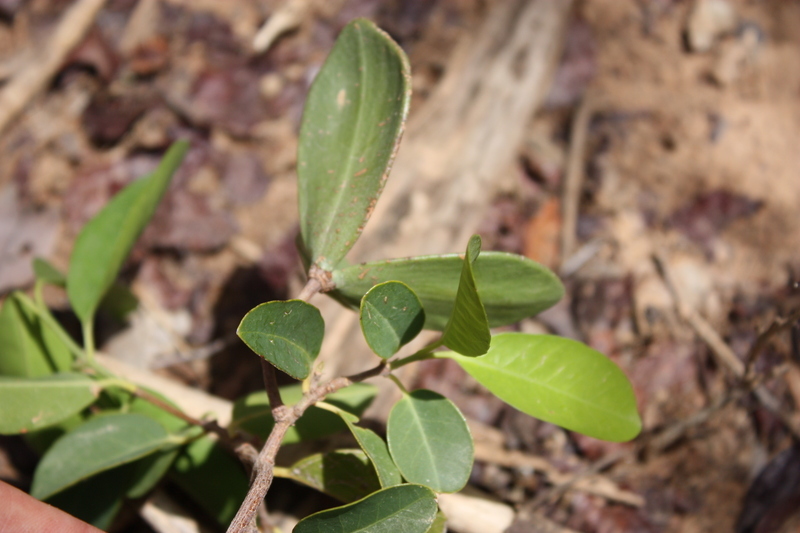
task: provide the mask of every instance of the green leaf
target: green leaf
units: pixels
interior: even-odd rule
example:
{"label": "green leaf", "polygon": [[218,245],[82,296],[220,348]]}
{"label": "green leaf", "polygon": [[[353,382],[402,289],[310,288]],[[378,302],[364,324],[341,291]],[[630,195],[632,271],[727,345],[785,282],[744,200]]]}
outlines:
{"label": "green leaf", "polygon": [[229,454],[216,442],[206,436],[191,443],[182,450],[174,464],[170,477],[180,488],[185,493],[222,526],[226,528],[235,515],[248,490],[249,480],[244,471],[240,461]]}
{"label": "green leaf", "polygon": [[452,315],[444,329],[442,340],[443,344],[458,353],[468,356],[479,356],[484,354],[488,351],[491,340],[491,335],[487,315],[477,290],[473,269],[473,264],[480,254],[481,240],[478,235],[473,235],[469,242],[464,260]]}
{"label": "green leaf", "polygon": [[368,457],[360,450],[336,450],[330,452],[313,454],[302,459],[286,470],[286,477],[324,493],[344,503],[349,503],[360,499],[380,489],[381,486]]}
{"label": "green leaf", "polygon": [[62,437],[45,453],[34,474],[31,491],[31,495],[40,499],[46,498],[91,476],[117,466],[137,460],[172,444],[171,439],[161,424],[145,416],[137,414],[112,414],[93,418]]}
{"label": "green leaf", "polygon": [[67,278],[67,293],[74,311],[83,324],[91,321],[96,310],[106,292],[113,284],[123,264],[135,242],[149,221],[188,149],[188,142],[180,141],[173,144],[164,156],[158,167],[153,173],[130,184],[119,193],[93,218],[83,228],[77,238],[72,252]]}
{"label": "green leaf", "polygon": [[67,279],[65,275],[48,261],[38,257],[33,260],[33,268],[36,278],[42,281],[62,288],[66,287]]}
{"label": "green leaf", "polygon": [[[444,328],[452,315],[463,264],[461,257],[456,254],[399,259],[356,265],[335,270],[331,277],[337,289],[329,294],[350,307],[357,308],[363,295],[375,284],[391,280],[401,281],[409,286],[420,298],[426,314],[425,328],[439,330]],[[507,325],[536,314],[554,305],[563,295],[563,285],[552,272],[539,264],[521,256],[499,252],[486,252],[481,254],[472,266],[475,279],[491,327]]]}
{"label": "green leaf", "polygon": [[297,379],[305,379],[310,373],[313,362],[319,353],[324,335],[324,322],[318,309],[312,305],[300,300],[266,302],[256,307],[245,315],[237,330],[237,334],[249,348],[279,369]]}
{"label": "green leaf", "polygon": [[437,511],[437,505],[434,494],[426,487],[410,484],[405,484],[380,490],[357,502],[344,506],[320,512],[307,517],[298,523],[292,533],[425,533],[434,521]]}
{"label": "green leaf", "polygon": [[118,322],[124,322],[130,314],[138,307],[139,301],[129,287],[119,282],[115,282],[110,287],[101,301],[99,305],[101,312],[105,313]]}
{"label": "green leaf", "polygon": [[43,335],[45,330],[38,319],[33,315],[18,301],[16,296],[12,293],[4,302],[0,311],[0,375],[19,377],[39,377],[48,375],[53,373],[55,366],[48,353]]}
{"label": "green leaf", "polygon": [[439,510],[432,525],[426,533],[447,533],[447,518],[445,514],[440,510]]}
{"label": "green leaf", "polygon": [[178,456],[180,450],[177,445],[175,448],[157,452],[140,459],[133,464],[135,469],[132,475],[133,479],[131,484],[126,493],[126,497],[134,499],[143,497],[155,487],[167,473]]}
{"label": "green leaf", "polygon": [[5,435],[23,433],[53,425],[79,412],[96,400],[99,393],[98,383],[83,374],[56,374],[50,376],[35,378],[16,378],[0,377],[0,433]]}
{"label": "green leaf", "polygon": [[327,271],[334,269],[356,241],[370,215],[386,181],[397,148],[409,107],[411,89],[409,61],[398,45],[386,34],[366,19],[356,19],[344,28],[309,91],[300,132],[297,167],[300,220],[302,240],[313,264]]}
{"label": "green leaf", "polygon": [[[274,423],[266,393],[261,391],[246,396],[237,400],[234,404],[230,431],[240,429],[265,439],[274,425]],[[336,414],[312,405],[304,414],[286,433],[282,444],[289,444],[321,438],[345,430],[346,426]],[[377,392],[376,386],[362,383],[355,383],[328,396],[325,401],[359,417],[373,400]],[[284,386],[280,389],[284,403],[291,406],[302,399],[302,389],[300,384]]]}
{"label": "green leaf", "polygon": [[342,416],[343,421],[345,422],[361,448],[370,460],[380,481],[380,486],[384,488],[391,486],[402,484],[402,477],[390,454],[387,444],[381,437],[371,430],[357,426],[346,416]]}
{"label": "green leaf", "polygon": [[373,286],[366,294],[361,301],[360,310],[360,321],[363,334],[370,348],[378,355],[383,358],[388,358],[392,356],[403,346],[415,338],[422,329],[425,319],[424,311],[419,299],[409,287],[401,282],[390,281]]}
{"label": "green leaf", "polygon": [[101,473],[74,485],[48,498],[47,502],[84,521],[104,531],[108,531],[122,506],[126,492],[130,486],[133,469],[131,463]]}
{"label": "green leaf", "polygon": [[491,348],[485,356],[478,358],[467,358],[451,352],[437,353],[437,357],[446,357],[455,360],[474,378],[506,403],[534,417],[595,438],[617,442],[631,440],[642,430],[632,386],[623,372],[604,355],[579,342],[557,336],[514,333],[505,333],[493,337]]}
{"label": "green leaf", "polygon": [[471,473],[474,455],[473,442],[464,417],[454,404],[442,395],[429,390],[420,389],[405,395],[391,410],[387,425],[387,438],[390,451],[395,463],[406,480],[424,485],[438,492],[456,492],[465,486]]}

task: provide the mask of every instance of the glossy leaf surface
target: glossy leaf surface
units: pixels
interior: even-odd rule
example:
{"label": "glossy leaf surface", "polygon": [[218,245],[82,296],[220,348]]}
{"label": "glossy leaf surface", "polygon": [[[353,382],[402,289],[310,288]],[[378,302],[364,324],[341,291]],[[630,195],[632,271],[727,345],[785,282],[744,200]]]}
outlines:
{"label": "glossy leaf surface", "polygon": [[[425,329],[443,330],[452,314],[463,263],[458,254],[398,259],[350,266],[333,271],[333,281],[338,288],[330,294],[349,306],[357,308],[363,295],[375,284],[391,280],[401,281],[409,286],[417,295],[421,301],[426,313]],[[524,257],[500,252],[483,252],[473,264],[473,272],[491,327],[511,324],[540,312],[554,305],[563,295],[563,286],[556,276],[546,268]]]}
{"label": "glossy leaf surface", "polygon": [[[257,392],[241,398],[234,403],[232,429],[240,429],[266,439],[274,424],[268,400],[265,392]],[[346,426],[336,414],[312,405],[304,414],[286,433],[282,444],[290,444],[324,437],[345,430]],[[377,392],[377,388],[369,384],[357,383],[329,395],[325,401],[353,414],[360,416],[373,400]],[[284,403],[291,406],[302,399],[301,385],[297,384],[280,388]]]}
{"label": "glossy leaf surface", "polygon": [[436,355],[453,359],[480,383],[505,402],[534,417],[595,438],[612,441],[626,441],[635,437],[641,430],[641,424],[632,387],[623,372],[604,355],[579,342],[557,336],[505,333],[493,337],[489,352],[481,358],[469,358],[450,352]]}
{"label": "glossy leaf surface", "polygon": [[363,297],[360,307],[360,322],[363,334],[368,344],[375,354],[383,358],[388,358],[394,355],[401,347],[415,338],[422,329],[425,319],[423,308],[419,299],[409,287],[401,282],[391,281],[373,286]]}
{"label": "glossy leaf surface", "polygon": [[99,393],[98,383],[83,374],[56,374],[38,378],[14,378],[0,377],[0,434],[14,434],[37,430],[57,423],[77,413],[95,401]]}
{"label": "glossy leaf surface", "polygon": [[38,466],[34,475],[31,492],[34,497],[44,499],[95,474],[149,455],[170,444],[170,438],[161,424],[145,416],[137,414],[114,414],[103,416],[97,416],[62,437],[46,452]]}
{"label": "glossy leaf surface", "polygon": [[352,504],[317,513],[301,520],[292,531],[296,533],[425,533],[430,527],[436,517],[437,505],[434,494],[427,487],[407,484],[384,489]]}
{"label": "glossy leaf surface", "polygon": [[370,429],[357,426],[347,416],[342,416],[342,418],[357,441],[361,448],[370,460],[380,481],[380,486],[385,488],[391,486],[402,484],[402,477],[390,454],[387,444],[382,438]]}
{"label": "glossy leaf surface", "polygon": [[360,499],[380,489],[381,485],[367,456],[360,450],[337,450],[329,452],[313,454],[300,460],[289,468],[289,478],[326,494],[344,503],[349,503]]}
{"label": "glossy leaf surface", "polygon": [[119,193],[93,218],[83,227],[77,238],[72,252],[67,278],[67,293],[74,311],[83,323],[91,320],[106,291],[111,287],[135,242],[153,215],[157,206],[168,187],[173,174],[179,166],[188,148],[188,143],[179,140],[168,150],[158,167],[153,173],[130,184]]}
{"label": "glossy leaf surface", "polygon": [[227,527],[247,494],[249,483],[249,479],[244,472],[241,462],[208,437],[203,437],[191,443],[183,448],[173,466],[170,477],[178,486],[185,493],[222,526]]}
{"label": "glossy leaf surface", "polygon": [[356,19],[344,28],[310,89],[305,107],[298,146],[299,208],[302,241],[312,263],[328,271],[332,270],[346,254],[360,234],[383,188],[402,132],[410,101],[410,76],[407,58],[398,45],[386,34],[366,19]]}
{"label": "glossy leaf surface", "polygon": [[442,343],[455,352],[468,356],[479,356],[485,354],[489,348],[491,337],[488,319],[477,289],[473,269],[473,264],[480,254],[481,238],[475,234],[469,242],[464,259],[452,314],[443,332]]}
{"label": "glossy leaf surface", "polygon": [[324,323],[318,308],[300,300],[266,302],[256,307],[245,315],[237,330],[238,336],[256,353],[284,372],[297,379],[305,379],[310,373],[313,362],[319,353],[324,335]]}
{"label": "glossy leaf surface", "polygon": [[392,458],[406,480],[424,485],[438,492],[456,492],[463,488],[468,480],[472,469],[474,453],[473,442],[464,416],[450,400],[435,392],[422,389],[405,395],[391,410],[387,426],[387,439]]}

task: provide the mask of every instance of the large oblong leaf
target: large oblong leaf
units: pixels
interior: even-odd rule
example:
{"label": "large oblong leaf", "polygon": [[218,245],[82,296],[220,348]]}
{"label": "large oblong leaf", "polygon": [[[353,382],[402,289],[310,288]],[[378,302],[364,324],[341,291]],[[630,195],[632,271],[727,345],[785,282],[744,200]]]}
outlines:
{"label": "large oblong leaf", "polygon": [[152,174],[137,180],[123,189],[93,218],[83,228],[77,238],[71,255],[67,278],[67,294],[74,311],[83,323],[90,321],[104,295],[114,282],[133,245],[149,221],[188,149],[188,142],[178,141],[167,151],[156,170]]}
{"label": "large oblong leaf", "polygon": [[372,287],[362,298],[360,308],[360,323],[366,342],[377,355],[383,358],[388,358],[394,355],[401,347],[409,342],[418,335],[424,325],[425,315],[419,299],[407,285],[396,281],[389,281]]}
{"label": "large oblong leaf", "polygon": [[256,307],[245,315],[237,330],[237,335],[256,353],[284,372],[297,379],[305,379],[310,373],[312,364],[319,353],[324,335],[324,323],[318,308],[301,300],[267,302]]}
{"label": "large oblong leaf", "polygon": [[437,353],[437,357],[446,357],[454,360],[479,382],[505,402],[529,415],[595,438],[612,441],[626,441],[634,438],[642,430],[632,386],[623,372],[604,355],[577,341],[556,336],[513,333],[505,333],[493,337],[489,353],[479,358],[463,357],[453,352]]}
{"label": "large oblong leaf", "polygon": [[429,487],[437,492],[456,492],[462,489],[468,481],[472,468],[474,456],[473,442],[464,417],[454,404],[443,396],[430,390],[420,389],[405,395],[391,410],[387,425],[387,439],[392,458],[406,480]]}
{"label": "large oblong leaf", "polygon": [[[375,284],[391,280],[401,281],[409,286],[421,300],[426,314],[425,329],[443,330],[452,314],[463,263],[459,254],[448,254],[399,259],[355,265],[335,270],[331,278],[337,289],[329,294],[350,307],[357,308],[363,295]],[[491,327],[507,325],[536,314],[550,307],[560,300],[564,292],[563,286],[555,274],[541,265],[522,256],[500,252],[483,252],[473,264],[473,273]]]}
{"label": "large oblong leaf", "polygon": [[391,38],[367,19],[355,19],[343,29],[326,61],[311,87],[305,107],[298,148],[299,208],[302,242],[310,257],[310,262],[328,272],[334,268],[356,241],[371,213],[384,185],[401,136],[410,101],[410,69],[405,54]]}
{"label": "large oblong leaf", "polygon": [[444,345],[458,353],[468,356],[479,356],[485,354],[489,349],[491,338],[490,329],[486,312],[479,296],[472,267],[480,252],[481,240],[478,235],[473,235],[469,242],[464,259],[452,315],[444,329],[441,341]]}
{"label": "large oblong leaf", "polygon": [[410,484],[406,484],[380,490],[361,500],[351,504],[313,514],[300,521],[293,530],[294,533],[426,533],[435,519],[438,509],[434,493],[426,487]]}
{"label": "large oblong leaf", "polygon": [[369,459],[363,451],[355,449],[351,450],[346,449],[314,454],[302,459],[288,468],[287,477],[326,494],[344,503],[350,503],[360,499],[380,489],[381,485],[371,464]]}
{"label": "large oblong leaf", "polygon": [[10,434],[25,433],[55,424],[77,413],[95,401],[99,393],[100,388],[94,380],[82,374],[56,374],[49,376],[29,379],[0,377],[0,434]]}
{"label": "large oblong leaf", "polygon": [[31,490],[31,495],[39,499],[44,499],[93,475],[136,460],[146,456],[172,444],[169,435],[161,424],[145,416],[137,414],[113,414],[93,418],[57,440],[42,458],[34,474]]}

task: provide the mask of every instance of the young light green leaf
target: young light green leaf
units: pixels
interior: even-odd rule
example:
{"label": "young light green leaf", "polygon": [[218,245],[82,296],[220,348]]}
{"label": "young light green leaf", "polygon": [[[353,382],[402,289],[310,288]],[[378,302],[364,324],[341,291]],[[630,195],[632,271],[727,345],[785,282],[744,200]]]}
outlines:
{"label": "young light green leaf", "polygon": [[330,452],[313,454],[302,459],[286,470],[286,477],[324,493],[344,503],[349,503],[360,499],[380,489],[381,486],[368,457],[360,450],[336,450]]}
{"label": "young light green leaf", "polygon": [[297,167],[300,220],[303,247],[310,255],[312,264],[330,272],[354,244],[370,215],[386,181],[400,139],[410,102],[410,69],[405,54],[389,36],[366,19],[356,19],[344,28],[309,91],[300,132]]}
{"label": "young light green leaf", "polygon": [[42,328],[38,320],[25,309],[13,293],[3,303],[0,313],[0,375],[20,377],[37,377],[49,375],[55,370],[52,364],[42,339]]}
{"label": "young light green leaf", "polygon": [[380,486],[384,488],[391,486],[402,484],[402,476],[391,456],[387,444],[381,437],[371,430],[357,426],[346,416],[342,416],[343,421],[345,422],[361,448],[370,460],[380,481]]}
{"label": "young light green leaf", "polygon": [[240,462],[217,443],[208,437],[203,437],[183,448],[173,466],[169,477],[184,492],[223,527],[227,527],[235,515],[248,490],[249,482]]}
{"label": "young light green leaf", "polygon": [[[256,436],[266,438],[273,427],[274,423],[266,393],[262,391],[251,394],[239,399],[234,403],[231,430],[241,429]],[[289,444],[321,438],[345,430],[346,426],[337,415],[329,411],[312,406],[305,413],[286,433],[282,444]],[[359,417],[373,400],[377,392],[376,386],[363,383],[355,383],[328,396],[325,401]],[[281,387],[281,395],[285,404],[292,405],[298,402],[302,397],[301,384]]]}
{"label": "young light green leaf", "polygon": [[434,493],[427,488],[419,485],[406,484],[383,489],[357,502],[344,506],[316,513],[301,520],[293,530],[294,533],[426,533],[434,520],[438,509]]}
{"label": "young light green leaf", "polygon": [[56,374],[37,378],[16,378],[0,377],[0,403],[3,407],[0,411],[0,434],[8,435],[29,432],[55,424],[77,413],[95,401],[100,389],[95,381],[82,374]]}
{"label": "young light green leaf", "polygon": [[[375,284],[395,279],[407,284],[417,295],[421,301],[426,313],[425,329],[443,330],[452,315],[463,262],[458,254],[450,254],[400,259],[356,265],[335,270],[331,277],[337,289],[329,294],[348,306],[357,308],[363,295]],[[563,295],[563,285],[553,273],[541,265],[521,256],[499,252],[483,252],[472,266],[475,279],[491,327],[507,325],[536,314],[554,305]]]}
{"label": "young light green leaf", "polygon": [[42,281],[62,288],[66,287],[67,279],[65,275],[48,261],[38,257],[33,260],[33,267],[34,273],[37,279]]}
{"label": "young light green leaf", "polygon": [[145,416],[137,414],[112,414],[93,418],[62,437],[45,453],[35,472],[30,495],[40,499],[44,499],[93,475],[111,468],[137,460],[172,444],[169,436],[161,424]]}
{"label": "young light green leaf", "polygon": [[493,337],[489,352],[481,358],[467,358],[451,352],[438,353],[436,357],[446,357],[455,360],[474,378],[506,403],[534,417],[595,438],[617,442],[631,440],[642,430],[632,386],[623,372],[604,355],[579,342],[557,336],[514,333],[505,333]]}
{"label": "young light green leaf", "polygon": [[130,184],[119,193],[93,218],[83,228],[77,237],[72,253],[67,278],[67,293],[73,309],[81,322],[86,323],[91,320],[104,295],[114,282],[133,245],[149,221],[188,149],[188,142],[180,141],[173,144],[164,156],[158,167],[153,173]]}
{"label": "young light green leaf", "polygon": [[424,311],[419,299],[409,287],[402,282],[390,281],[373,286],[362,298],[360,308],[360,324],[367,343],[376,354],[383,358],[388,358],[394,355],[401,347],[415,338],[422,329],[425,319]]}
{"label": "young light green leaf", "polygon": [[465,486],[471,473],[474,456],[473,442],[464,417],[455,405],[442,395],[429,390],[420,389],[405,395],[391,410],[387,426],[387,439],[392,458],[406,480],[424,485],[438,492],[457,492]]}
{"label": "young light green leaf", "polygon": [[237,330],[237,334],[249,348],[279,369],[297,379],[305,379],[309,375],[313,362],[319,353],[324,335],[324,322],[317,308],[301,300],[267,302],[256,307],[245,315]]}
{"label": "young light green leaf", "polygon": [[464,260],[452,314],[443,332],[442,343],[452,350],[466,356],[479,356],[485,354],[489,348],[491,337],[487,315],[478,292],[473,271],[473,264],[480,254],[481,240],[478,235],[473,235],[468,244]]}

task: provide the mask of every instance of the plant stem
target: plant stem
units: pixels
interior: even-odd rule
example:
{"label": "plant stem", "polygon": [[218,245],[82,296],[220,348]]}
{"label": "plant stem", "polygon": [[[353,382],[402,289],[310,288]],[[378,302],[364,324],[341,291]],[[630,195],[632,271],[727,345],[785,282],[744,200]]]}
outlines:
{"label": "plant stem", "polygon": [[277,379],[274,367],[270,363],[263,359],[261,359],[261,363],[263,379],[270,406],[273,410],[284,405],[277,382]]}
{"label": "plant stem", "polygon": [[230,533],[244,533],[249,531],[260,505],[267,493],[274,477],[275,459],[281,443],[287,431],[303,414],[310,407],[330,394],[355,383],[380,375],[387,375],[390,369],[386,362],[382,362],[375,367],[364,372],[348,377],[339,377],[315,387],[304,396],[301,401],[291,407],[283,405],[271,408],[275,424],[264,446],[259,454],[254,468],[255,476],[247,495],[226,532]]}
{"label": "plant stem", "polygon": [[297,298],[298,299],[308,302],[312,296],[318,293],[322,290],[322,286],[319,280],[315,278],[309,278],[305,285],[301,291]]}
{"label": "plant stem", "polygon": [[93,317],[89,317],[91,318],[82,323],[83,341],[86,359],[90,364],[94,362],[95,345],[94,340],[94,324]]}
{"label": "plant stem", "polygon": [[393,370],[397,369],[406,365],[413,362],[435,358],[435,355],[431,351],[423,349],[415,353],[404,358],[399,359],[391,362],[389,367]]}

